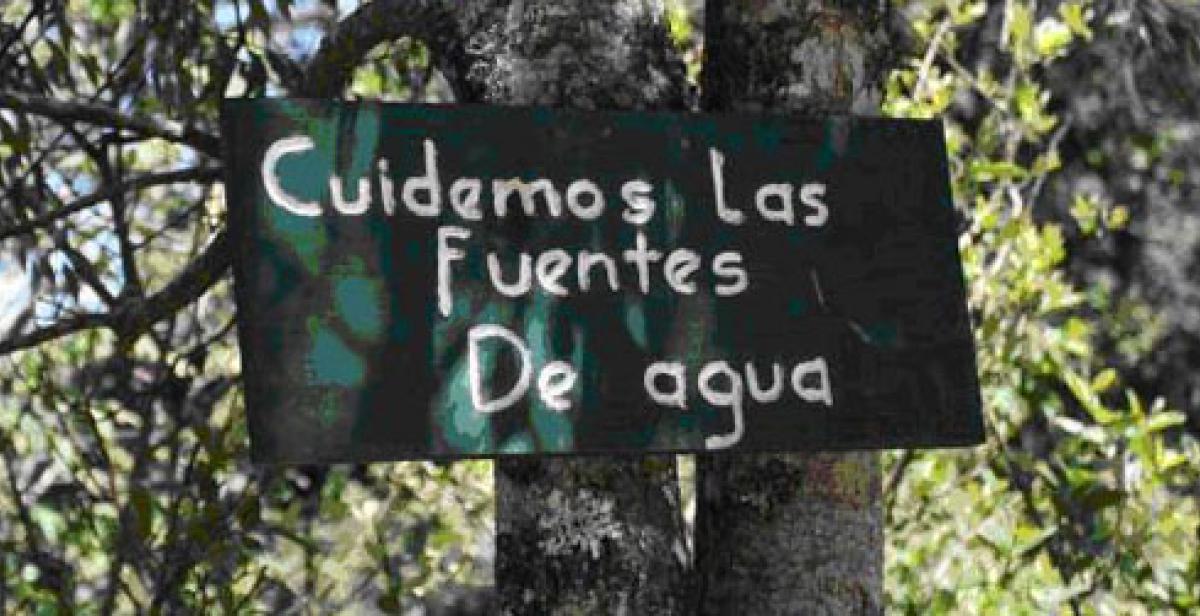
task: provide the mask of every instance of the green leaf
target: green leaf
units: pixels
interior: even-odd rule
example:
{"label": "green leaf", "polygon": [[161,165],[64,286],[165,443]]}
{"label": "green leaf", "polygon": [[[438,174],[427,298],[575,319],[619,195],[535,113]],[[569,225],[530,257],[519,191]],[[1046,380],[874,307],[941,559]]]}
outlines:
{"label": "green leaf", "polygon": [[1092,379],[1091,388],[1094,392],[1101,393],[1108,391],[1118,382],[1118,375],[1116,370],[1112,368],[1107,368],[1099,373]]}
{"label": "green leaf", "polygon": [[1158,432],[1185,424],[1187,420],[1187,416],[1183,413],[1178,411],[1164,411],[1152,415],[1148,421],[1146,427],[1146,431],[1151,433]]}
{"label": "green leaf", "polygon": [[991,181],[1007,179],[1019,180],[1028,177],[1028,171],[1016,163],[1005,161],[972,161],[970,166],[971,174],[976,181]]}
{"label": "green leaf", "polygon": [[688,6],[681,0],[668,0],[666,4],[666,17],[669,35],[673,43],[678,47],[683,48],[688,45],[692,36],[692,28]]}
{"label": "green leaf", "polygon": [[1082,232],[1086,235],[1090,235],[1096,231],[1098,226],[1098,217],[1100,209],[1098,204],[1094,198],[1090,195],[1082,193],[1078,193],[1074,196],[1070,211],[1071,215],[1079,226]]}
{"label": "green leaf", "polygon": [[1052,423],[1065,432],[1097,445],[1104,445],[1108,443],[1110,439],[1109,435],[1102,427],[1096,426],[1091,426],[1069,417],[1061,416],[1052,417]]}
{"label": "green leaf", "polygon": [[[1094,386],[1095,381],[1089,383],[1069,368],[1064,368],[1061,375],[1063,381],[1076,399],[1096,423],[1102,426],[1108,426],[1118,423],[1125,417],[1121,414],[1113,411],[1102,404],[1097,395]],[[1097,379],[1102,381],[1107,378],[1102,372]]]}
{"label": "green leaf", "polygon": [[1013,48],[1018,49],[1023,48],[1029,39],[1032,31],[1032,12],[1029,6],[1019,1],[1011,3],[1008,15],[1009,21],[1009,43]]}
{"label": "green leaf", "polygon": [[1128,208],[1124,206],[1116,206],[1109,211],[1106,221],[1106,226],[1111,230],[1117,230],[1124,229],[1127,225],[1130,218],[1130,214]]}
{"label": "green leaf", "polygon": [[90,0],[88,7],[91,18],[102,24],[113,24],[133,16],[138,8],[132,0]]}
{"label": "green leaf", "polygon": [[1082,2],[1076,1],[1069,1],[1059,5],[1059,14],[1063,21],[1072,33],[1085,39],[1091,40],[1092,32],[1088,24],[1089,19],[1085,14],[1085,10]]}
{"label": "green leaf", "polygon": [[1038,54],[1044,57],[1051,57],[1061,54],[1072,41],[1072,30],[1064,23],[1056,19],[1046,18],[1039,22],[1034,32],[1034,47]]}
{"label": "green leaf", "polygon": [[1140,422],[1145,415],[1145,411],[1140,399],[1132,390],[1126,388],[1126,397],[1130,413],[1130,414],[1135,422]]}
{"label": "green leaf", "polygon": [[1039,528],[1025,524],[1021,524],[1017,529],[1014,535],[1014,543],[1016,553],[1021,556],[1027,557],[1037,553],[1056,533],[1058,529],[1052,528]]}

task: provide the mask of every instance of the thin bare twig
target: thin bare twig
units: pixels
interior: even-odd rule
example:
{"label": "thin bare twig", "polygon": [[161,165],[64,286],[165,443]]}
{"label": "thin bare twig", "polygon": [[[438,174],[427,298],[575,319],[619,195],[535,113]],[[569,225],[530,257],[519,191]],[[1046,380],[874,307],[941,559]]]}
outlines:
{"label": "thin bare twig", "polygon": [[950,17],[946,17],[942,21],[931,39],[928,47],[920,65],[917,78],[913,90],[913,96],[918,100],[923,97],[926,83],[930,69],[931,70],[934,59],[938,54],[941,44],[941,40],[949,30],[951,23]]}
{"label": "thin bare twig", "polygon": [[207,292],[228,270],[231,259],[227,233],[223,231],[216,236],[203,252],[163,289],[147,297],[127,297],[107,313],[85,313],[72,316],[45,327],[0,342],[0,356],[35,346],[88,329],[108,328],[128,339],[145,331],[155,323],[173,314]]}
{"label": "thin bare twig", "polygon": [[458,21],[460,10],[457,3],[444,0],[377,0],[362,6],[340,21],[325,37],[306,69],[300,94],[323,97],[340,95],[356,67],[376,45],[408,36],[421,40],[429,49],[438,68],[452,85],[456,99],[461,102],[474,101],[466,76],[469,60]]}
{"label": "thin bare twig", "polygon": [[184,182],[212,182],[220,177],[221,169],[217,167],[197,167],[166,172],[152,173],[138,176],[83,197],[65,206],[36,219],[26,221],[19,224],[0,229],[0,241],[13,237],[34,232],[40,229],[49,229],[51,223],[103,202],[108,201],[118,194],[155,186]]}
{"label": "thin bare twig", "polygon": [[0,107],[50,118],[62,122],[80,122],[134,132],[145,137],[158,138],[188,146],[213,157],[220,157],[220,141],[218,137],[191,127],[181,127],[171,123],[162,123],[149,119],[126,115],[110,107],[94,104],[54,100],[12,91],[0,91]]}

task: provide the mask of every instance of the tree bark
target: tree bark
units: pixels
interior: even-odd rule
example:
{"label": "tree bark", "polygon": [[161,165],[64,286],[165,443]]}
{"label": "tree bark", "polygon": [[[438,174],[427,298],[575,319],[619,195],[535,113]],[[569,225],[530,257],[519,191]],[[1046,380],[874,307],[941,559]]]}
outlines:
{"label": "tree bark", "polygon": [[[882,611],[882,541],[879,464],[874,453],[700,457],[698,464],[697,561],[694,581],[685,580],[686,554],[673,458],[665,457],[553,460],[503,460],[496,463],[497,519],[496,575],[498,612],[506,614],[719,614],[878,613]],[[413,20],[438,18],[438,32],[452,32],[453,26],[436,11],[452,12],[461,37],[448,50],[438,43],[456,39],[439,35],[431,44],[460,101],[593,108],[684,108],[686,96],[682,70],[666,37],[661,2],[498,0],[464,4],[426,0],[413,8]],[[802,113],[877,113],[887,56],[885,1],[753,0],[708,0],[703,98],[705,108]],[[375,30],[396,36],[411,33],[410,22],[364,17],[352,24],[364,31],[330,39],[332,52],[320,57],[339,65],[351,65]]]}
{"label": "tree bark", "polygon": [[[883,540],[879,459],[875,453],[697,456],[696,598],[698,614],[875,614],[883,612]],[[702,101],[707,110],[731,109],[802,114],[852,113],[877,115],[889,56],[885,1],[757,0],[708,0]]]}
{"label": "tree bark", "polygon": [[[673,455],[603,459],[499,460],[495,467],[497,503],[496,582],[499,614],[683,614],[680,590],[687,558]],[[464,90],[480,92],[484,103],[561,106],[584,108],[683,108],[686,92],[684,71],[666,34],[662,3],[656,2],[541,0],[515,0],[468,17],[473,23],[466,50],[473,55]]]}
{"label": "tree bark", "polygon": [[[662,2],[551,0],[482,0],[464,3],[447,0],[374,0],[343,20],[326,39],[310,64],[300,90],[311,96],[334,96],[344,88],[353,69],[376,44],[406,36],[418,36],[433,51],[433,59],[461,103],[562,106],[583,108],[684,109],[687,89],[684,68],[668,38]],[[686,552],[679,494],[673,455],[608,459],[509,459],[496,462],[496,608],[488,613],[517,614],[681,614]]]}

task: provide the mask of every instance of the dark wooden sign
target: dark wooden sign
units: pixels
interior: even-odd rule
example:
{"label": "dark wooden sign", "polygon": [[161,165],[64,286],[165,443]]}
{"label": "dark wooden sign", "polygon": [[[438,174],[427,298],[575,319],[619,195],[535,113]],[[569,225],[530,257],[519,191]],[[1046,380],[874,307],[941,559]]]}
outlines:
{"label": "dark wooden sign", "polygon": [[808,120],[777,116],[594,112],[481,106],[442,106],[262,99],[226,101],[222,119],[238,320],[253,458],[261,462],[329,462],[496,455],[744,450],[763,451],[949,446],[977,443],[982,437],[979,392],[940,123],[844,117]]}

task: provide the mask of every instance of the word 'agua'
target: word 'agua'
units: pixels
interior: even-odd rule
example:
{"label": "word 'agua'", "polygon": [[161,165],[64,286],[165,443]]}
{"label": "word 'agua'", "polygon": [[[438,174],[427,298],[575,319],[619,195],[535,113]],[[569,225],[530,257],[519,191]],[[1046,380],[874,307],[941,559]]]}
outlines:
{"label": "word 'agua'", "polygon": [[[478,413],[497,413],[509,408],[526,396],[536,374],[537,394],[544,407],[562,413],[571,409],[578,373],[570,363],[556,359],[536,368],[531,350],[521,338],[506,328],[492,323],[472,326],[468,333],[468,383],[472,405]],[[796,363],[789,372],[780,362],[770,362],[770,378],[760,374],[754,362],[745,362],[743,373],[725,360],[708,361],[700,367],[694,381],[700,397],[711,406],[730,409],[733,426],[731,432],[706,437],[706,449],[723,449],[738,444],[745,431],[744,409],[747,396],[759,405],[779,402],[789,387],[798,399],[807,403],[833,407],[833,395],[827,360],[819,356],[813,359]],[[649,399],[659,405],[687,411],[689,407],[688,369],[685,363],[676,361],[656,361],[646,367],[643,384]],[[516,381],[503,393],[492,391],[484,377],[484,364],[495,366],[495,357],[506,348],[515,355],[519,366]],[[493,360],[485,363],[484,356]]]}

